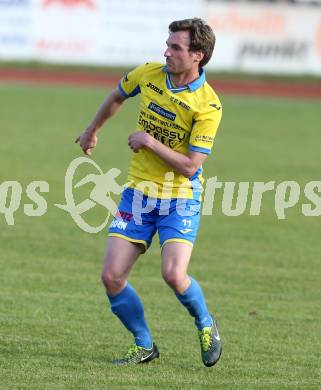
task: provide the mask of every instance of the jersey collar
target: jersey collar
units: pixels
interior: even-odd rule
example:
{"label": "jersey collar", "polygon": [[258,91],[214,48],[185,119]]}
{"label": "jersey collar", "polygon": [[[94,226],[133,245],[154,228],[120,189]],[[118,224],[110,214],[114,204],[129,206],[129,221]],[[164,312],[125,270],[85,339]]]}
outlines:
{"label": "jersey collar", "polygon": [[183,87],[174,87],[171,82],[169,75],[167,71],[167,66],[164,66],[162,70],[165,74],[166,72],[166,82],[168,89],[172,90],[174,92],[179,92],[183,90],[189,89],[192,92],[196,91],[199,88],[204,85],[205,81],[206,81],[205,72],[203,68],[201,68],[199,72],[199,76],[197,79]]}

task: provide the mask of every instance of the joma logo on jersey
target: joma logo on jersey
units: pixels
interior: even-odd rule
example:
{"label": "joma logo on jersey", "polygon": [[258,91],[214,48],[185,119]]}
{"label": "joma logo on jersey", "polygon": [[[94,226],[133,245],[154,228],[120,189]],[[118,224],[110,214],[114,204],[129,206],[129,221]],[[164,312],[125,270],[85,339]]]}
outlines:
{"label": "joma logo on jersey", "polygon": [[147,85],[147,87],[151,89],[161,95],[163,95],[163,90],[162,90],[154,85],[150,82]]}
{"label": "joma logo on jersey", "polygon": [[212,104],[210,104],[210,106],[218,110],[218,112],[221,108],[221,107],[214,103]]}
{"label": "joma logo on jersey", "polygon": [[148,104],[148,107],[149,109],[163,117],[172,121],[175,121],[176,115],[176,114],[171,112],[152,102]]}

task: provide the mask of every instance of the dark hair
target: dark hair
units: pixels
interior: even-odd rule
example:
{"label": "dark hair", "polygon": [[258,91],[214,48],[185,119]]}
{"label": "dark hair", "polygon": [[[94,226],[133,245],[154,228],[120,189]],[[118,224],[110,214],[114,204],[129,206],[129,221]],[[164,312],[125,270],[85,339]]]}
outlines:
{"label": "dark hair", "polygon": [[215,36],[213,31],[211,27],[205,23],[202,19],[198,18],[192,18],[183,20],[173,21],[169,26],[169,32],[185,31],[189,31],[190,37],[190,42],[189,51],[199,51],[203,52],[204,56],[199,65],[201,67],[205,66],[209,61],[212,55],[215,43]]}

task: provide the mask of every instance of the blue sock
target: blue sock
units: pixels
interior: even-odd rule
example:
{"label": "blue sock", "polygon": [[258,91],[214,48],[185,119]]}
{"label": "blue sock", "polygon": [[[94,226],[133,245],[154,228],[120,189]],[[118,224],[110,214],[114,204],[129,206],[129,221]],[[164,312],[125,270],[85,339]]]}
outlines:
{"label": "blue sock", "polygon": [[191,284],[183,294],[176,293],[176,295],[179,300],[187,309],[191,315],[191,316],[195,318],[195,324],[199,330],[205,327],[209,327],[213,325],[213,321],[212,317],[208,311],[203,293],[201,288],[197,281],[191,278]]}
{"label": "blue sock", "polygon": [[152,339],[146,322],[144,316],[144,309],[139,297],[133,287],[128,283],[120,293],[115,296],[108,296],[110,303],[112,312],[118,317],[123,324],[134,336],[136,345],[141,346],[145,348],[152,348]]}

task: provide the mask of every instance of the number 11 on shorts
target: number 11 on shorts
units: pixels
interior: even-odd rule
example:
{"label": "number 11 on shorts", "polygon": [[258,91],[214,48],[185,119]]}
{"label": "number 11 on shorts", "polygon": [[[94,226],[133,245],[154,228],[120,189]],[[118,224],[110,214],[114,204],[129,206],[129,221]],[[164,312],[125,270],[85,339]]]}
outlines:
{"label": "number 11 on shorts", "polygon": [[191,227],[192,223],[192,221],[191,220],[183,219],[182,221],[185,227]]}

